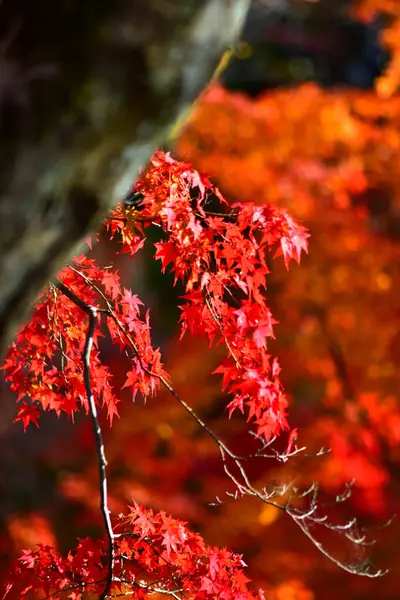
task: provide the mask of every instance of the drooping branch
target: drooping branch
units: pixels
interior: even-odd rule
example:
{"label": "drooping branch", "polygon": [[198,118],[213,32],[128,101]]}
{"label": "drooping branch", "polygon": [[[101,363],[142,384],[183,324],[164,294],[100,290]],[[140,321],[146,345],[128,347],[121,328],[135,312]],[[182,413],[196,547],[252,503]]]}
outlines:
{"label": "drooping branch", "polygon": [[[102,289],[77,269],[71,267],[104,301],[106,308],[102,309],[114,321],[126,343],[131,349],[142,370],[149,376],[159,381],[162,385],[218,446],[224,470],[228,478],[233,482],[236,492],[228,495],[236,499],[248,495],[253,497],[286,513],[324,556],[349,573],[374,578],[384,575],[386,571],[374,568],[364,547],[372,545],[358,526],[357,520],[353,519],[343,524],[336,525],[330,522],[327,513],[323,510],[331,507],[319,501],[319,486],[315,482],[308,490],[302,491],[297,489],[294,483],[283,484],[280,488],[275,486],[270,491],[266,488],[260,489],[253,484],[246,470],[246,462],[251,459],[274,458],[284,462],[290,457],[302,453],[305,448],[299,448],[294,444],[290,444],[286,452],[279,453],[270,448],[275,438],[268,441],[257,436],[260,447],[253,455],[240,456],[233,452],[219,437],[197,414],[177,392],[167,379],[148,368],[142,358],[134,338],[117,316],[112,303]],[[325,545],[319,541],[313,531],[316,525],[343,536],[355,547],[363,550],[355,563],[349,563],[333,555]],[[335,504],[343,502],[350,496],[352,483],[347,485],[344,491],[336,496]],[[307,506],[297,507],[305,501]],[[325,454],[323,449],[318,455]]]}

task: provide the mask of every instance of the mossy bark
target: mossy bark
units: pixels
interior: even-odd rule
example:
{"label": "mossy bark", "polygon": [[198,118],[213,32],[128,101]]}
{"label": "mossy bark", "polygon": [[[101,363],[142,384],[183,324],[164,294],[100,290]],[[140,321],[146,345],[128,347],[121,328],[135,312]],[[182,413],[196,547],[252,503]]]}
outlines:
{"label": "mossy bark", "polygon": [[106,211],[125,191],[178,116],[196,97],[211,75],[225,47],[238,35],[250,0],[34,0],[1,0],[0,6],[0,353],[4,350],[16,328],[26,316],[34,295],[69,257],[86,234],[98,226]]}

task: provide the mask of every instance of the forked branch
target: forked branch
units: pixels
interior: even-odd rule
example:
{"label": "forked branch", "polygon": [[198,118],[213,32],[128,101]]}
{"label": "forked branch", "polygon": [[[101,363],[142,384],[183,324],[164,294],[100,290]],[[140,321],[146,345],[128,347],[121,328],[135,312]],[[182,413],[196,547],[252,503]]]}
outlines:
{"label": "forked branch", "polygon": [[[253,455],[239,456],[232,451],[184,400],[167,380],[147,367],[142,358],[136,340],[119,319],[109,299],[102,289],[77,269],[73,269],[92,289],[96,291],[105,303],[105,308],[101,310],[112,319],[120,332],[121,338],[128,345],[143,371],[150,377],[157,379],[162,385],[218,446],[221,456],[224,471],[235,486],[235,494],[227,494],[235,499],[247,495],[253,496],[265,503],[283,511],[290,517],[321,553],[347,572],[373,578],[383,575],[387,572],[375,568],[370,561],[366,551],[357,552],[357,560],[352,564],[333,555],[317,538],[312,529],[317,526],[344,536],[354,546],[363,549],[371,544],[358,527],[356,519],[337,525],[331,523],[326,512],[328,505],[319,502],[319,487],[314,483],[308,490],[301,492],[291,483],[268,490],[267,488],[259,489],[250,480],[245,465],[250,459],[273,458],[283,461],[302,452],[304,448],[293,447],[290,451],[280,453],[271,448],[274,438],[267,442],[256,436],[261,446]],[[342,494],[337,495],[334,505],[345,501],[351,493],[351,484],[349,484]],[[318,454],[324,454],[326,450],[321,450]],[[284,496],[285,500],[279,501]]]}
{"label": "forked branch", "polygon": [[104,588],[100,596],[100,600],[104,600],[108,596],[113,579],[114,564],[115,560],[114,541],[114,536],[108,504],[108,490],[106,469],[107,463],[104,444],[91,382],[90,369],[91,354],[94,336],[98,320],[98,308],[90,305],[81,300],[76,294],[61,282],[57,281],[54,286],[77,306],[87,314],[89,320],[82,357],[83,364],[85,389],[92,423],[92,427],[95,439],[98,462],[99,474],[100,502],[100,507],[103,518],[104,525],[108,542],[107,563],[107,577],[105,581]]}

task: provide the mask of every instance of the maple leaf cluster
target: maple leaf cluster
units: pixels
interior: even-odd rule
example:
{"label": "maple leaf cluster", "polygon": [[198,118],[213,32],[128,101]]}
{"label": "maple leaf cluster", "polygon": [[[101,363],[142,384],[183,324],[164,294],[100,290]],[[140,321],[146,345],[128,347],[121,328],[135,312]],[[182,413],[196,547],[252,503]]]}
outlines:
{"label": "maple leaf cluster", "polygon": [[[209,211],[208,204],[212,197],[218,200],[223,210],[226,203],[219,191],[210,184],[209,180],[192,169],[188,164],[174,160],[169,154],[158,152],[153,156],[149,167],[134,189],[143,196],[140,206],[140,223],[157,222],[168,238],[156,244],[155,258],[161,261],[163,272],[168,266],[185,287],[180,319],[182,336],[188,332],[206,337],[210,343],[224,344],[229,354],[215,372],[223,374],[223,388],[234,396],[228,405],[230,416],[234,410],[247,411],[249,420],[255,420],[258,435],[264,436],[267,441],[288,427],[286,416],[287,401],[279,379],[280,368],[277,359],[272,359],[267,350],[267,339],[274,337],[273,330],[274,320],[266,304],[265,293],[269,271],[267,255],[274,250],[274,256],[283,255],[287,267],[293,258],[299,263],[301,252],[307,250],[307,232],[283,210],[270,206],[236,203],[228,213]],[[122,234],[123,251],[133,254],[138,250],[137,219],[121,219],[123,210],[120,206],[111,218],[112,235],[118,229]]]}
{"label": "maple leaf cluster", "polygon": [[[301,251],[307,249],[307,232],[282,210],[273,207],[236,204],[228,214],[207,212],[207,203],[211,194],[223,204],[224,200],[216,188],[187,164],[175,160],[168,154],[158,151],[135,188],[143,197],[140,207],[133,210],[120,205],[107,220],[107,228],[112,239],[118,232],[122,251],[133,255],[144,245],[146,228],[152,224],[161,227],[166,239],[155,244],[155,258],[160,260],[163,272],[168,266],[185,286],[181,317],[182,336],[186,331],[208,337],[210,343],[223,343],[229,354],[215,372],[223,374],[223,388],[234,396],[228,405],[230,413],[247,409],[248,417],[256,422],[258,434],[267,440],[288,427],[286,416],[287,401],[279,379],[280,364],[267,353],[267,339],[273,337],[274,320],[265,300],[266,279],[269,272],[265,256],[272,250],[283,255],[287,267],[292,258],[299,261]],[[81,358],[85,342],[83,331],[87,325],[86,313],[51,284],[37,304],[31,321],[22,327],[10,349],[3,368],[20,404],[16,420],[22,420],[25,429],[31,421],[37,425],[40,410],[55,410],[58,415],[63,412],[72,417],[81,406],[88,411]],[[124,351],[130,346],[131,368],[122,387],[131,389],[133,399],[139,393],[146,397],[156,392],[162,380],[168,378],[162,366],[160,350],[152,348],[148,310],[143,316],[143,303],[129,290],[122,287],[118,273],[114,270],[100,267],[93,259],[82,255],[59,274],[59,280],[83,302],[95,308],[111,342]],[[102,334],[99,326],[93,339],[94,349],[91,359],[91,375],[96,403],[106,408],[110,423],[118,412],[119,392],[113,384],[113,374],[103,361],[99,345]]]}
{"label": "maple leaf cluster", "polygon": [[[22,421],[25,429],[31,421],[37,425],[41,411],[54,410],[58,416],[63,412],[73,419],[75,412],[83,407],[87,413],[89,409],[85,387],[83,367],[81,358],[85,342],[84,332],[87,327],[87,316],[83,310],[58,290],[56,286],[50,285],[37,304],[31,321],[22,328],[11,346],[3,367],[11,389],[17,393],[17,400],[21,402],[15,421]],[[106,324],[110,341],[124,350],[126,343],[126,335],[136,337],[135,353],[131,357],[131,369],[127,374],[126,386],[131,386],[133,399],[138,392],[145,397],[156,392],[158,381],[155,377],[148,374],[149,369],[161,376],[167,376],[162,368],[160,351],[151,347],[149,314],[141,315],[142,302],[129,290],[121,286],[118,272],[100,268],[93,259],[82,256],[74,259],[73,266],[65,268],[59,275],[59,280],[84,303],[102,310],[101,303],[113,302],[113,320],[109,317]],[[113,374],[103,361],[99,347],[99,341],[102,336],[101,330],[97,329],[94,336],[94,351],[91,356],[91,376],[96,404],[106,408],[110,424],[118,413],[117,406],[119,402],[113,382]]]}
{"label": "maple leaf cluster", "polygon": [[[244,573],[242,556],[229,551],[207,545],[200,535],[189,530],[184,522],[173,518],[162,511],[156,513],[135,503],[128,514],[116,517],[113,524],[115,533],[113,578],[109,590],[109,595],[127,595],[131,598],[144,599],[153,593],[162,593],[177,597],[187,594],[191,598],[201,600],[218,597],[222,600],[263,600],[262,591],[255,595],[246,587],[249,580]],[[40,544],[36,550],[24,550],[6,587],[5,598],[12,591],[18,590],[21,598],[31,597],[32,593],[42,591],[48,596],[63,592],[69,592],[68,597],[74,600],[79,600],[86,594],[101,594],[106,579],[104,575],[108,549],[106,540],[80,539],[76,548],[69,551],[66,557],[61,556],[53,547]]]}

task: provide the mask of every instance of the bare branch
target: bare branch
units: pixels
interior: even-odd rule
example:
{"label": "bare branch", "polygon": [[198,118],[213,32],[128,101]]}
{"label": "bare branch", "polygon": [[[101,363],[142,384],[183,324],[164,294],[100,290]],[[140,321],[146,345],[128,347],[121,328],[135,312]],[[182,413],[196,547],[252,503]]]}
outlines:
{"label": "bare branch", "polygon": [[107,563],[107,577],[103,591],[100,596],[100,600],[104,600],[108,594],[113,580],[114,563],[115,559],[114,542],[114,535],[108,505],[107,478],[106,469],[107,463],[101,429],[98,417],[97,410],[91,383],[90,368],[91,352],[93,344],[93,339],[97,323],[98,308],[89,305],[83,301],[71,290],[58,280],[55,284],[56,288],[61,292],[88,315],[89,320],[84,349],[82,355],[85,387],[92,423],[92,428],[94,433],[98,459],[100,495],[100,507],[102,514],[108,542]]}

